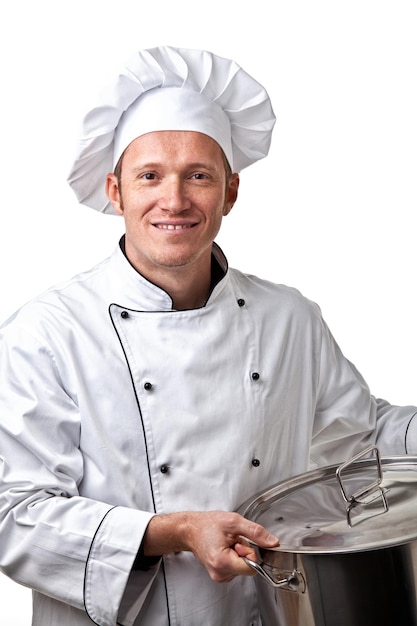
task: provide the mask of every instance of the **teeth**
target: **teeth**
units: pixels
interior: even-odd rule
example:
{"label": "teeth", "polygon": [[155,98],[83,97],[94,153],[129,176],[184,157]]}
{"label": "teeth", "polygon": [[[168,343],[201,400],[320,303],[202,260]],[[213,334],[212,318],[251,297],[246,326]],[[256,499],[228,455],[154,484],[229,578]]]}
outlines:
{"label": "teeth", "polygon": [[158,228],[162,229],[171,230],[179,230],[186,229],[191,227],[191,225],[183,225],[165,224],[160,224],[159,223]]}

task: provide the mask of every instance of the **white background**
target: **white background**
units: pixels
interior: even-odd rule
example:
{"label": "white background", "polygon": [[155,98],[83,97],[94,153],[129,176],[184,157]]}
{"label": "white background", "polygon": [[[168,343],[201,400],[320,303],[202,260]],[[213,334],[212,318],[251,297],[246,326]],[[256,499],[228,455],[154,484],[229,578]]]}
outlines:
{"label": "white background", "polygon": [[[15,0],[3,4],[0,46],[1,108],[0,320],[4,320],[20,305],[50,285],[87,268],[111,253],[123,229],[122,221],[78,206],[66,180],[79,121],[86,101],[135,49],[163,45],[204,48],[235,60],[267,87],[278,118],[270,156],[242,173],[241,195],[218,240],[233,266],[296,287],[321,305],[324,316],[346,355],[366,377],[374,394],[400,404],[417,403],[415,354],[417,346],[415,278],[417,127],[417,6],[414,0],[286,0],[246,2],[239,0],[148,0],[76,0],[57,2],[53,0]],[[25,626],[30,624],[30,592],[0,575],[0,626]]]}

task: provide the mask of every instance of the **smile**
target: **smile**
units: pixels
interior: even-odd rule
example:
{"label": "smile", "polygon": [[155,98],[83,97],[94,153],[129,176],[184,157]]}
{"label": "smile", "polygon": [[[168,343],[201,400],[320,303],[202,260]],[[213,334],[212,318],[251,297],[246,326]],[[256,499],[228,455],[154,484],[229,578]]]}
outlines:
{"label": "smile", "polygon": [[196,224],[155,224],[155,225],[158,229],[169,230],[183,230],[190,229]]}

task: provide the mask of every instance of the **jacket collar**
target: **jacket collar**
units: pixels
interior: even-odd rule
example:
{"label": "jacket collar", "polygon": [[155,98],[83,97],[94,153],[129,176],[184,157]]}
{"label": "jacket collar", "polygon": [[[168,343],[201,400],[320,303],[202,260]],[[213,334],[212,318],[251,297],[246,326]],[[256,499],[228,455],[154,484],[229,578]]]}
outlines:
{"label": "jacket collar", "polygon": [[[121,290],[120,296],[124,299],[120,304],[135,309],[153,311],[172,311],[172,299],[167,292],[147,279],[134,268],[124,253],[124,235],[120,240],[118,245],[111,258],[113,271],[118,275],[114,278]],[[228,265],[227,260],[222,250],[217,244],[213,242],[212,257],[212,284],[210,294],[205,306],[214,301],[218,295],[222,292],[228,281]]]}

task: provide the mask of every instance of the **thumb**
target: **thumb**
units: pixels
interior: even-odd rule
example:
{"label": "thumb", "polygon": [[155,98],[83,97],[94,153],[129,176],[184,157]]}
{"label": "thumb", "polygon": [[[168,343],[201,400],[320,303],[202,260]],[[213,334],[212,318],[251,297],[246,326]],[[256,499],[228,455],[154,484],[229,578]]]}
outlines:
{"label": "thumb", "polygon": [[261,525],[254,522],[249,522],[247,529],[244,536],[249,541],[254,543],[258,546],[267,548],[279,546],[279,541],[277,537],[272,534],[266,529]]}

